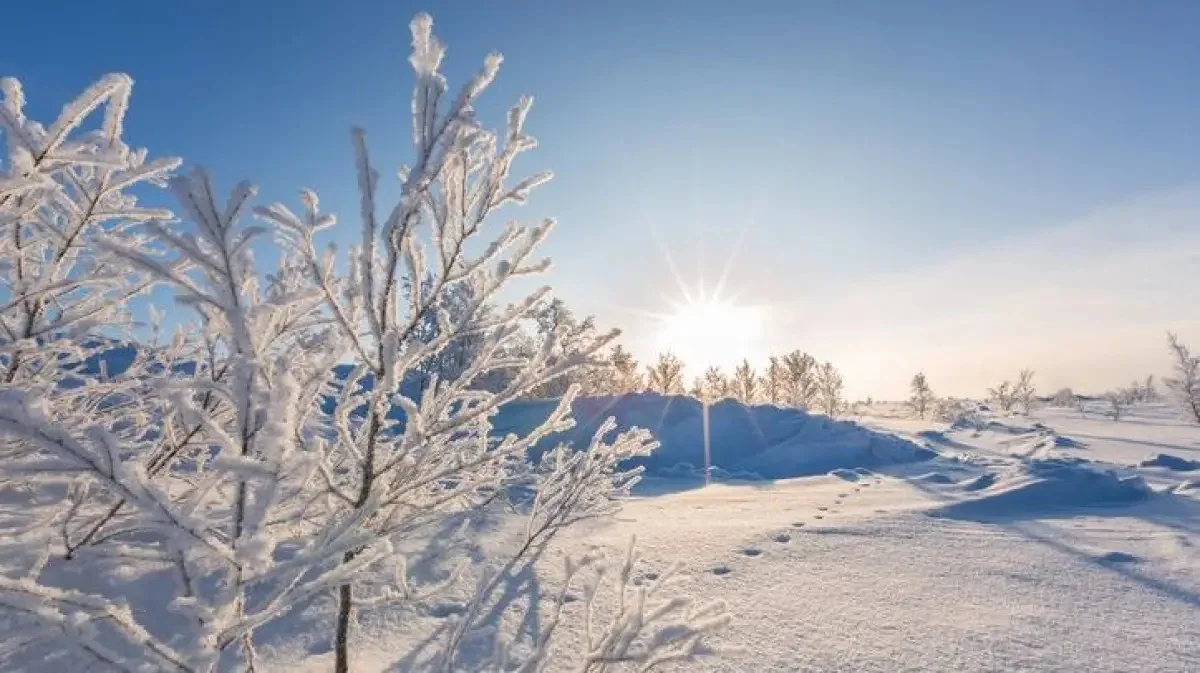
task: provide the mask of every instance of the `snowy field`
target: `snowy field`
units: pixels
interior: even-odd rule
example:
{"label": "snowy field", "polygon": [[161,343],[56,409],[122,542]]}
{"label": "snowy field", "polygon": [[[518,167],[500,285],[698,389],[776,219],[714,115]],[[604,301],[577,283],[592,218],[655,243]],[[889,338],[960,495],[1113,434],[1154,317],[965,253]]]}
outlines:
{"label": "snowy field", "polygon": [[[514,588],[510,627],[534,630],[549,612],[564,556],[598,546],[620,556],[634,534],[641,554],[634,573],[650,582],[674,563],[681,564],[677,587],[698,598],[725,600],[736,619],[713,643],[724,654],[665,670],[714,671],[1199,671],[1200,667],[1200,473],[1200,465],[1138,466],[1158,454],[1200,462],[1200,428],[1184,425],[1167,407],[1142,407],[1115,423],[1096,408],[1083,417],[1075,410],[1043,409],[1029,417],[983,418],[980,427],[952,428],[942,424],[866,414],[859,422],[876,433],[936,450],[885,464],[848,451],[836,473],[772,480],[732,480],[706,487],[696,478],[649,477],[614,521],[598,521],[572,529],[544,558],[539,575]],[[370,644],[355,653],[379,671],[419,670],[419,665],[393,656],[400,643],[427,637],[453,622],[460,608],[451,592],[429,610],[364,618]],[[271,651],[277,671],[324,671],[329,656],[281,637]],[[480,535],[480,549],[505,543],[502,522]],[[666,426],[669,450],[683,450],[676,439]],[[570,648],[579,636],[568,633],[557,646]]]}

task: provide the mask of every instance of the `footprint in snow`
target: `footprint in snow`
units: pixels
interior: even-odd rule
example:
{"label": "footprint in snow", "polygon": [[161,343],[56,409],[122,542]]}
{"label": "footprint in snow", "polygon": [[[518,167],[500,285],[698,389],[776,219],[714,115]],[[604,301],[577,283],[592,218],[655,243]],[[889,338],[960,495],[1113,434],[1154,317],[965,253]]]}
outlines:
{"label": "footprint in snow", "polygon": [[721,565],[713,567],[711,571],[714,575],[721,576],[729,574],[732,571],[727,566]]}
{"label": "footprint in snow", "polygon": [[648,581],[653,581],[657,580],[660,576],[657,572],[649,572],[644,575],[644,579]]}
{"label": "footprint in snow", "polygon": [[1103,563],[1137,563],[1142,560],[1134,555],[1126,552],[1116,551],[1111,551],[1096,559]]}
{"label": "footprint in snow", "polygon": [[430,616],[440,619],[446,618],[457,615],[463,615],[466,611],[466,606],[455,603],[441,603],[429,607],[428,611]]}
{"label": "footprint in snow", "polygon": [[848,497],[849,494],[847,493],[839,493],[838,496],[839,498],[843,498]]}
{"label": "footprint in snow", "polygon": [[762,553],[760,549],[750,547],[742,550],[743,554],[749,557],[757,557]]}
{"label": "footprint in snow", "polygon": [[791,526],[796,528],[800,528],[805,526],[805,522],[795,522],[791,524]]}
{"label": "footprint in snow", "polygon": [[819,506],[818,505],[817,510],[823,512],[828,510],[829,508],[825,506]]}
{"label": "footprint in snow", "polygon": [[824,518],[824,515],[820,514],[815,514],[813,518],[819,520]]}
{"label": "footprint in snow", "polygon": [[835,506],[836,505],[840,505],[843,501],[840,498],[834,501]]}
{"label": "footprint in snow", "polygon": [[790,542],[792,538],[789,534],[781,533],[776,535],[774,539],[777,543],[784,544]]}

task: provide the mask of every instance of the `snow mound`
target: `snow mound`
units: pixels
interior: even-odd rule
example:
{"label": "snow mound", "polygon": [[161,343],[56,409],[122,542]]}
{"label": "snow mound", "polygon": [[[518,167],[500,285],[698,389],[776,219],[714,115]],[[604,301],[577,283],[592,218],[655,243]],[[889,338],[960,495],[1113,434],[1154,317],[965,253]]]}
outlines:
{"label": "snow mound", "polygon": [[1159,453],[1140,462],[1139,467],[1160,467],[1175,471],[1185,471],[1200,470],[1200,461],[1190,460],[1169,454]]}
{"label": "snow mound", "polygon": [[1054,446],[1058,448],[1085,448],[1087,445],[1072,438],[1059,435],[1054,435]]}
{"label": "snow mound", "polygon": [[[749,406],[727,399],[709,406],[711,463],[730,474],[752,474],[771,479],[818,475],[842,468],[876,466],[927,460],[938,454],[899,437],[873,431],[851,421],[841,421],[797,409],[763,405]],[[563,441],[578,447],[586,444],[606,417],[615,417],[619,431],[638,426],[650,430],[662,445],[649,457],[640,461],[650,474],[668,476],[685,465],[704,465],[702,405],[691,397],[638,394],[613,397],[587,397],[574,400],[572,411],[577,424],[572,430],[550,436],[539,445],[538,450],[545,450]],[[495,434],[523,433],[547,417],[556,404],[552,399],[511,403],[503,408],[493,420]]]}
{"label": "snow mound", "polygon": [[996,475],[991,473],[985,473],[974,479],[963,487],[965,491],[979,491],[990,487],[996,482]]}
{"label": "snow mound", "polygon": [[1004,518],[1049,510],[1108,505],[1132,504],[1151,497],[1155,491],[1139,476],[1124,476],[1113,470],[1101,470],[1086,460],[1059,458],[1032,459],[1016,465],[1004,473],[982,475],[966,485],[963,490],[976,493],[978,497],[952,504],[936,510],[939,516],[970,519]]}

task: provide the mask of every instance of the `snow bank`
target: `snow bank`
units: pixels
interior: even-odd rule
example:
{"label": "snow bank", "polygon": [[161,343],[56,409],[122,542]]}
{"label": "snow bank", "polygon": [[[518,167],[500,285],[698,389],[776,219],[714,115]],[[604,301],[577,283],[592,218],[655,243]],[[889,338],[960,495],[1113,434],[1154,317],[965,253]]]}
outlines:
{"label": "snow bank", "polygon": [[[909,462],[933,458],[936,453],[893,435],[879,433],[849,421],[839,421],[800,410],[769,405],[748,406],[728,399],[709,407],[712,463],[729,474],[777,478],[824,474],[836,469]],[[620,429],[640,427],[651,430],[662,446],[644,462],[649,473],[667,476],[688,466],[702,466],[704,462],[702,412],[701,403],[690,397],[642,394],[613,397],[578,398],[572,407],[577,427],[548,439],[538,448],[545,449],[563,441],[577,446],[588,441],[604,418],[614,416]],[[497,435],[527,432],[549,414],[556,402],[547,400],[513,403],[504,407],[493,421]]]}
{"label": "snow bank", "polygon": [[1139,467],[1160,467],[1175,471],[1185,471],[1200,470],[1200,461],[1191,460],[1168,454],[1159,453],[1140,462]]}
{"label": "snow bank", "polygon": [[1056,509],[1128,504],[1143,500],[1155,494],[1153,490],[1140,476],[1124,476],[1113,470],[1104,470],[1087,460],[1060,458],[1038,458],[1017,464],[1005,472],[984,474],[965,485],[962,490],[974,493],[978,497],[949,505],[934,511],[937,515],[953,518],[1005,518]]}

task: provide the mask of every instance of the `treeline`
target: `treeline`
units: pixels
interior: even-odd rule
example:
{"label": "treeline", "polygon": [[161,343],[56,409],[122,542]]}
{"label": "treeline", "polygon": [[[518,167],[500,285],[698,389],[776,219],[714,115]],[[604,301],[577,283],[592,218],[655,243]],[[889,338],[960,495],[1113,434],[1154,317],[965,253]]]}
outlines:
{"label": "treeline", "polygon": [[844,378],[830,362],[821,363],[810,354],[797,350],[782,356],[771,356],[766,367],[759,372],[745,359],[729,373],[712,365],[693,378],[690,386],[685,385],[685,362],[672,353],[660,354],[654,362],[640,369],[636,360],[619,344],[610,350],[607,364],[593,373],[594,381],[584,382],[585,393],[603,395],[650,392],[691,396],[710,403],[730,399],[746,404],[769,404],[815,410],[832,415],[845,411]]}
{"label": "treeline", "polygon": [[[573,369],[567,374],[536,387],[527,395],[532,398],[560,398],[572,385],[578,385],[583,395],[599,396],[650,393],[688,395],[713,403],[727,398],[747,404],[770,404],[815,410],[833,416],[846,410],[844,379],[836,367],[800,350],[768,358],[767,366],[759,372],[746,360],[729,372],[711,366],[687,383],[685,377],[686,363],[673,353],[661,353],[654,362],[643,366],[628,349],[616,341],[616,333],[600,331],[593,316],[580,318],[560,299],[548,299],[533,312],[533,318],[521,326],[522,333],[508,342],[506,355],[516,358],[530,357],[538,344],[554,342],[553,351],[544,355],[550,365],[571,354],[586,351],[599,342],[605,345],[590,365]],[[435,357],[421,363],[409,384],[424,389],[435,381],[456,380],[475,359],[477,350],[490,342],[485,331],[461,335]],[[475,305],[468,286],[454,287],[444,294],[440,308],[453,317]],[[501,389],[516,372],[499,368],[481,379],[481,387]],[[434,340],[440,333],[436,317],[431,314],[419,327],[422,340]],[[485,324],[496,309],[486,305],[474,319]],[[545,338],[557,333],[556,341]]]}

